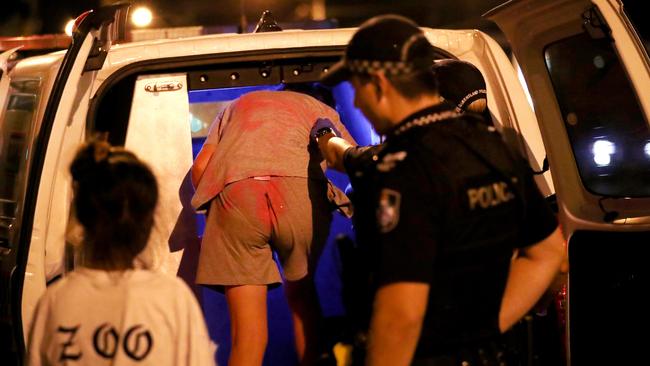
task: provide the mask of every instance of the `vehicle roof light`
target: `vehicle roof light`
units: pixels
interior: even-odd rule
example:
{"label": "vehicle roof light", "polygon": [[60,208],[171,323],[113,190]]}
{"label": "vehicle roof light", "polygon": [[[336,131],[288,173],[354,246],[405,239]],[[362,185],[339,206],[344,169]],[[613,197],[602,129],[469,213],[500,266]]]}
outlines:
{"label": "vehicle roof light", "polygon": [[131,20],[135,26],[140,27],[145,27],[151,24],[153,17],[151,10],[146,7],[137,7],[133,12],[131,16]]}
{"label": "vehicle roof light", "polygon": [[65,34],[69,36],[72,36],[74,24],[75,24],[75,20],[73,18],[66,23],[64,30]]}

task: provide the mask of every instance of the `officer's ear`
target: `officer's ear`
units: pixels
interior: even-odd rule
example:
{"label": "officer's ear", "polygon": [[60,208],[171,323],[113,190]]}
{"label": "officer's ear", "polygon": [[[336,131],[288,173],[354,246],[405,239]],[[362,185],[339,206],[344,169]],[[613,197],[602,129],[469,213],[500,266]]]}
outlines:
{"label": "officer's ear", "polygon": [[384,96],[389,82],[386,76],[383,71],[379,71],[376,73],[371,74],[371,82],[375,91],[377,102]]}

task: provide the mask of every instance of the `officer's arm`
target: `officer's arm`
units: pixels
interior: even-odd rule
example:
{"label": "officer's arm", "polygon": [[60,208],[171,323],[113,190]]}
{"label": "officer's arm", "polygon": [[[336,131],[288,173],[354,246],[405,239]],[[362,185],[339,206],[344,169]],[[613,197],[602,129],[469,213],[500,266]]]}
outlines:
{"label": "officer's arm", "polygon": [[329,133],[322,136],[318,137],[317,142],[322,155],[327,162],[328,166],[341,172],[346,172],[343,163],[345,150],[354,146],[344,139],[336,136],[332,133]]}
{"label": "officer's arm", "polygon": [[503,332],[510,328],[530,310],[541,297],[557,275],[565,258],[564,239],[558,227],[553,233],[541,241],[525,248],[521,248],[512,262],[501,306],[499,317],[499,328]]}
{"label": "officer's arm", "polygon": [[368,353],[366,365],[409,365],[413,357],[420,334],[428,300],[429,285],[425,283],[409,282],[395,282],[380,287],[376,294],[370,328]]}
{"label": "officer's arm", "polygon": [[205,143],[196,158],[192,166],[191,171],[191,177],[192,183],[195,188],[197,187],[210,159],[216,150],[216,145],[212,144]]}

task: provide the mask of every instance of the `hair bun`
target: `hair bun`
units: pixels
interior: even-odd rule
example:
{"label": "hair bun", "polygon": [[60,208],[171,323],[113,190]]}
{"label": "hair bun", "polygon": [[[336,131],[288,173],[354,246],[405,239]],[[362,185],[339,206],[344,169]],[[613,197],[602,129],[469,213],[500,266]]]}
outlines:
{"label": "hair bun", "polygon": [[111,268],[131,268],[133,259],[145,248],[154,220],[154,212],[158,198],[158,192],[156,179],[151,170],[132,153],[120,147],[112,147],[105,139],[95,138],[80,147],[70,167],[70,171],[74,181],[73,207],[75,216],[84,229],[84,256],[88,263],[107,265]]}
{"label": "hair bun", "polygon": [[111,145],[105,141],[97,139],[94,139],[80,147],[70,167],[73,180],[80,181],[88,179],[96,175],[99,169],[106,164],[111,151]]}
{"label": "hair bun", "polygon": [[96,163],[100,163],[108,158],[109,154],[111,150],[111,146],[108,142],[104,141],[94,141],[92,145],[94,149],[93,156]]}

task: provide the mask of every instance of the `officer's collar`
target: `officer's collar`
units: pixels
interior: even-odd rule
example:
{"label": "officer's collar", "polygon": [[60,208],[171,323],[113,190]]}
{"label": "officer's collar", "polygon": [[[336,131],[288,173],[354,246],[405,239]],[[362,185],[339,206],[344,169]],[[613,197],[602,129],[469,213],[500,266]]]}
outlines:
{"label": "officer's collar", "polygon": [[427,125],[436,122],[457,117],[461,115],[453,109],[448,103],[439,103],[420,110],[410,115],[403,120],[393,129],[388,133],[386,137],[389,138],[399,135],[415,127]]}

